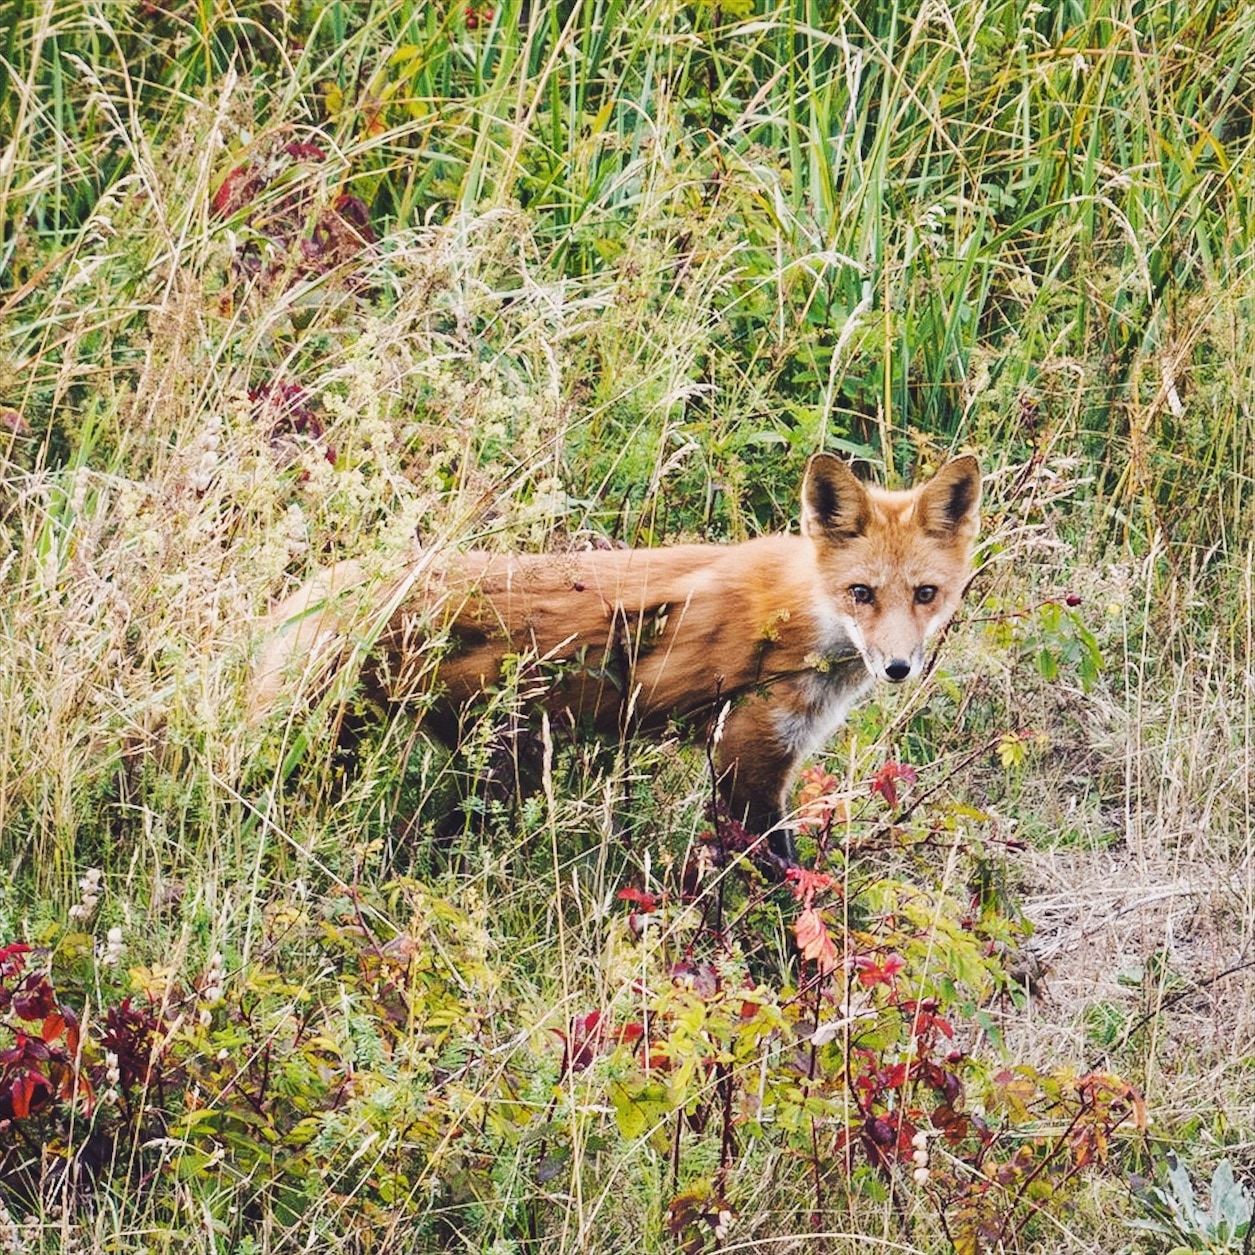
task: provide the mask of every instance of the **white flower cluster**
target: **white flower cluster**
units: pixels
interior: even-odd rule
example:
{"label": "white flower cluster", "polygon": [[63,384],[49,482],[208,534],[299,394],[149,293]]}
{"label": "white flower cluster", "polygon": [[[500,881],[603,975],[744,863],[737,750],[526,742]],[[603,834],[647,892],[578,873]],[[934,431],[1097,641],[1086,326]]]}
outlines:
{"label": "white flower cluster", "polygon": [[220,1001],[223,997],[224,959],[221,952],[215,951],[210,957],[202,992],[204,1000],[211,1003]]}
{"label": "white flower cluster", "polygon": [[69,909],[69,919],[84,922],[94,913],[99,900],[101,882],[103,873],[100,868],[92,868],[87,870],[78,884],[82,895],[80,901]]}
{"label": "white flower cluster", "polygon": [[922,1129],[916,1132],[912,1139],[912,1160],[915,1166],[912,1173],[912,1180],[919,1186],[927,1185],[930,1178],[930,1156],[928,1148],[928,1134]]}
{"label": "white flower cluster", "polygon": [[105,947],[100,956],[100,962],[103,966],[112,968],[117,966],[125,949],[123,941],[123,932],[121,926],[113,926],[107,930]]}
{"label": "white flower cluster", "polygon": [[211,1005],[222,1000],[224,992],[223,984],[225,975],[224,960],[222,953],[217,951],[210,956],[209,963],[201,988],[202,1005],[199,1014],[199,1019],[202,1027],[208,1028],[212,1021]]}
{"label": "white flower cluster", "polygon": [[0,1200],[0,1251],[7,1252],[17,1252],[22,1249],[21,1232],[18,1226],[2,1200]]}
{"label": "white flower cluster", "polygon": [[304,512],[298,503],[293,502],[288,505],[283,522],[283,531],[289,561],[303,555],[309,550],[308,525]]}
{"label": "white flower cluster", "polygon": [[3,1201],[0,1201],[0,1252],[17,1252],[40,1249],[41,1222],[38,1213],[34,1212],[19,1224],[14,1218]]}
{"label": "white flower cluster", "polygon": [[223,425],[222,418],[217,415],[210,415],[205,419],[203,428],[193,444],[192,468],[189,474],[189,485],[195,493],[202,494],[208,489],[218,468],[221,434]]}
{"label": "white flower cluster", "polygon": [[119,1060],[116,1052],[106,1050],[105,1055],[106,1070],[105,1075],[107,1089],[100,1095],[100,1101],[102,1105],[110,1105],[118,1102],[118,1086],[120,1082],[120,1069]]}

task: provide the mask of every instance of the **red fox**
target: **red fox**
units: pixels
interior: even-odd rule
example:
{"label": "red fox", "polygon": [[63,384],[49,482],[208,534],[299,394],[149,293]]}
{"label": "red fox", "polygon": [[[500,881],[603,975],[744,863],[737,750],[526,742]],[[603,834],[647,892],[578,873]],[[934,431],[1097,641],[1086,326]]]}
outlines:
{"label": "red fox", "polygon": [[751,833],[767,835],[771,851],[786,864],[796,859],[791,833],[782,824],[790,786],[802,759],[821,747],[876,678],[899,684],[922,672],[925,642],[955,613],[964,589],[979,521],[980,471],[973,456],[960,456],[912,491],[891,491],[863,484],[840,458],[820,452],[807,465],[801,489],[801,535],[777,534],[732,545],[710,544],[517,556],[421,551],[392,576],[370,581],[356,562],[342,562],[318,574],[273,610],[253,678],[253,709],[269,709],[287,677],[323,678],[357,641],[364,687],[392,704],[420,696],[426,725],[453,746],[463,710],[502,681],[506,659],[532,660],[543,684],[528,684],[522,699],[608,736],[661,732],[677,720],[693,734],[713,736],[722,797]]}

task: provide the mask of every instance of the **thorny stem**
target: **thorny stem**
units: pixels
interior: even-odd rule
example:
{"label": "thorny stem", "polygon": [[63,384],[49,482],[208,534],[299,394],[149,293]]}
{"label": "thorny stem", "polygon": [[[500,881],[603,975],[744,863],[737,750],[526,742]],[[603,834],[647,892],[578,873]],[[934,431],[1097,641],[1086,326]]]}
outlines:
{"label": "thorny stem", "polygon": [[675,1122],[671,1153],[671,1188],[675,1189],[678,1185],[679,1162],[680,1156],[680,1140],[683,1123],[680,1113],[677,1112]]}
{"label": "thorny stem", "polygon": [[[1095,1107],[1082,1093],[1081,1104],[1073,1118],[1055,1140],[1053,1147],[1017,1186],[1017,1200],[1027,1203],[1026,1213],[1012,1229],[1011,1236],[1013,1241],[1018,1238],[1035,1213],[1042,1208],[1039,1204],[1026,1196],[1031,1185],[1063,1151],[1069,1139],[1087,1113]],[[1081,1165],[1075,1162],[1063,1175],[1060,1187],[1080,1171]],[[1109,1126],[1112,1132],[1127,1117],[1122,1115],[1119,1120]],[[1006,1227],[1005,1223],[1000,1230],[1005,1233]]]}
{"label": "thorny stem", "polygon": [[[973,624],[996,623],[1003,623],[1027,618],[1048,606],[1057,606],[1061,604],[1061,599],[1056,597],[1049,597],[1042,600],[1032,605],[1020,609],[1004,611],[997,614],[970,616],[964,616],[964,622]],[[1064,598],[1062,604],[1069,605]]]}
{"label": "thorny stem", "polygon": [[720,1062],[717,1066],[718,1085],[722,1099],[722,1123],[720,1157],[720,1163],[717,1175],[718,1193],[722,1196],[725,1190],[727,1174],[732,1165],[735,1142],[733,1127],[733,1104],[734,1092],[732,1068],[728,1062]]}
{"label": "thorny stem", "polygon": [[815,1116],[811,1116],[811,1164],[814,1180],[815,1202],[812,1214],[812,1229],[819,1230],[822,1226],[821,1214],[822,1194],[822,1179],[819,1158],[818,1131]]}
{"label": "thorny stem", "polygon": [[943,789],[975,760],[988,753],[1001,742],[1003,735],[1000,733],[978,747],[959,761],[954,767],[935,783],[917,795],[912,802],[894,815],[891,820],[878,826],[870,836],[869,840],[904,823],[928,800]]}
{"label": "thorny stem", "polygon": [[[819,1159],[816,1118],[813,1113],[810,1119],[812,1148],[811,1163],[815,1186],[815,1203],[812,1215],[812,1227],[817,1230],[821,1227],[822,1183]],[[817,1062],[818,1046],[813,1031],[811,1035],[806,1079],[803,1084],[803,1102],[809,1097],[811,1083],[817,1073]],[[817,980],[814,985],[814,1003],[813,1022],[817,1030],[820,1020],[823,980]]]}

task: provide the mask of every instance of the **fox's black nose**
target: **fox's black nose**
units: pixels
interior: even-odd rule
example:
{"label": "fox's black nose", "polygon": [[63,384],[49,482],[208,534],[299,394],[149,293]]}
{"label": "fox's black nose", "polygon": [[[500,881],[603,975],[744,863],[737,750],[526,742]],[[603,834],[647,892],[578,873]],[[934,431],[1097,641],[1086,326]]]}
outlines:
{"label": "fox's black nose", "polygon": [[903,681],[911,675],[911,665],[909,661],[901,659],[894,659],[885,665],[885,673],[888,679],[896,683]]}

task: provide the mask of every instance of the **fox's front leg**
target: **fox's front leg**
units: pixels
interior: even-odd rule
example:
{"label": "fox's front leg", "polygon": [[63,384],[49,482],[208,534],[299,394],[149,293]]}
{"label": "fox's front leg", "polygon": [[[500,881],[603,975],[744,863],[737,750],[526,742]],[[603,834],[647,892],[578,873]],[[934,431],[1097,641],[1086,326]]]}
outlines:
{"label": "fox's front leg", "polygon": [[733,817],[742,822],[752,834],[767,834],[770,851],[789,865],[796,864],[796,851],[792,830],[781,825],[785,809],[787,792],[796,771],[799,755],[779,734],[774,713],[765,701],[755,700],[729,710],[716,749],[716,763],[719,773],[719,789]]}

